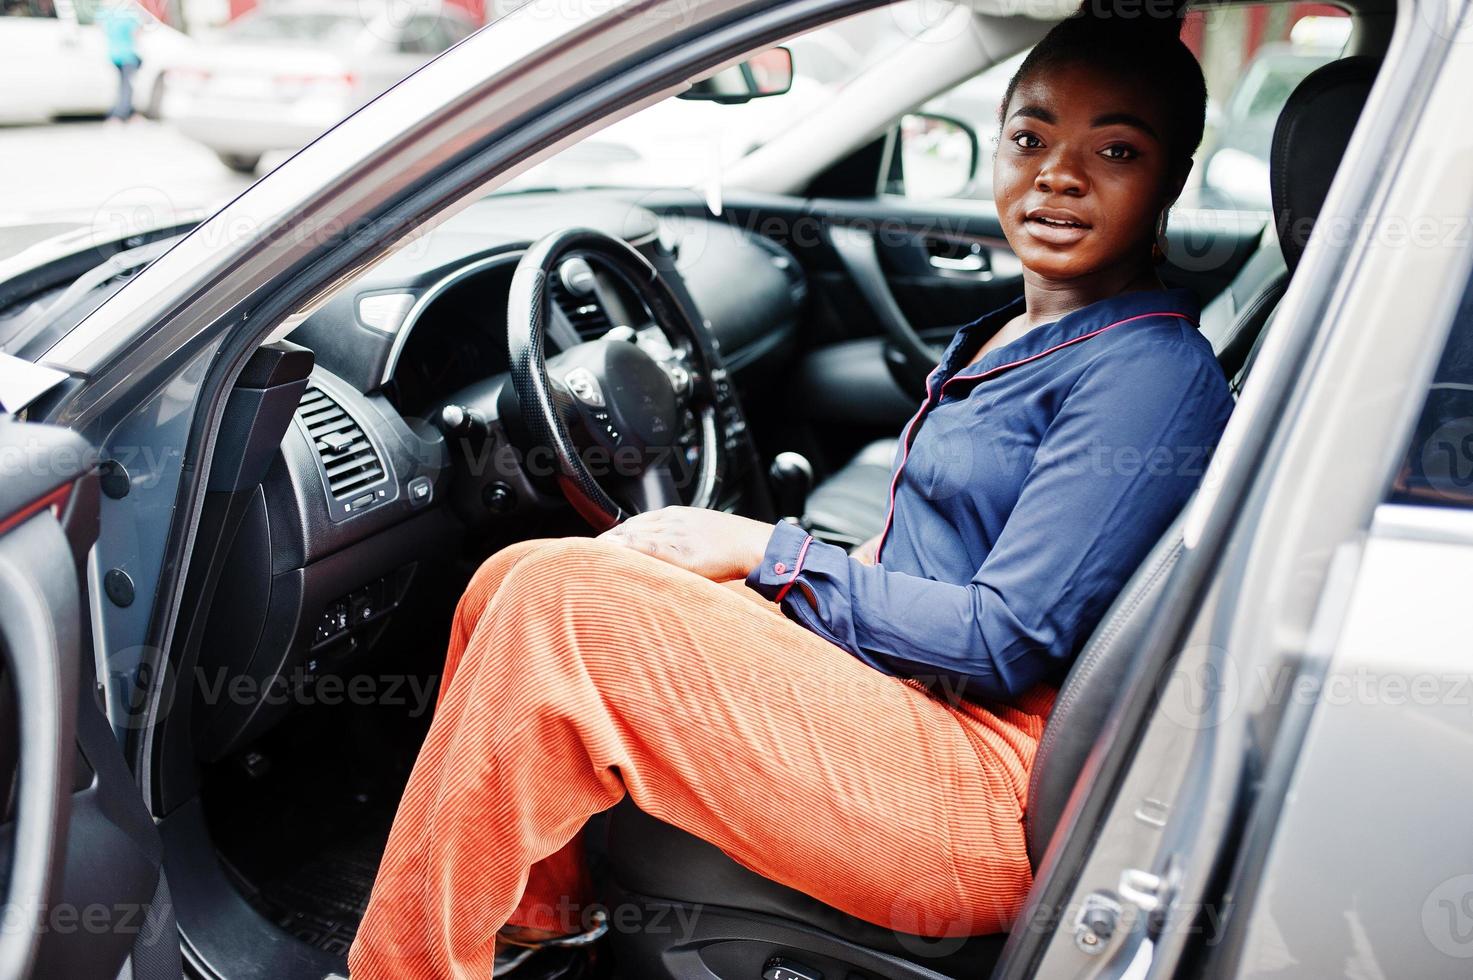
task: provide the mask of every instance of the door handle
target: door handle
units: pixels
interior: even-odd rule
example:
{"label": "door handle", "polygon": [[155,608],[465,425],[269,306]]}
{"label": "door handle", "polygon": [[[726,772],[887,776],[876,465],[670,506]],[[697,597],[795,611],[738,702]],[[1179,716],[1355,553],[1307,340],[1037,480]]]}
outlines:
{"label": "door handle", "polygon": [[929,255],[929,263],[932,268],[939,270],[957,272],[981,272],[987,268],[987,264],[980,253],[973,253],[960,257],[952,257],[936,254]]}

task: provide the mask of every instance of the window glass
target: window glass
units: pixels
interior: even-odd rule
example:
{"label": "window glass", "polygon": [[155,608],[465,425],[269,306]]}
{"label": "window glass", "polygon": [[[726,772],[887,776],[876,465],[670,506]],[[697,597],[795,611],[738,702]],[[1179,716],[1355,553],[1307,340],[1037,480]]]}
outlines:
{"label": "window glass", "polygon": [[[845,18],[782,42],[792,52],[793,84],[785,94],[733,106],[670,98],[622,119],[532,168],[503,187],[507,191],[617,185],[636,187],[708,187],[722,180],[725,168],[770,140],[802,126],[805,119],[824,110],[836,94],[855,79],[922,35],[935,17],[934,0],[907,0]],[[510,0],[487,8],[502,9]]]}
{"label": "window glass", "polygon": [[1473,286],[1463,297],[1404,458],[1393,479],[1388,498],[1391,502],[1434,506],[1473,507]]}
{"label": "window glass", "polygon": [[[1208,89],[1207,127],[1179,206],[1268,211],[1270,207],[1268,161],[1273,130],[1280,110],[1298,83],[1314,69],[1340,56],[1349,40],[1350,20],[1341,9],[1317,3],[1267,6],[1228,6],[1190,13],[1183,26],[1182,38],[1201,62]],[[1021,53],[973,77],[924,105],[922,111],[954,117],[970,125],[980,137],[981,157],[976,178],[959,196],[992,199],[992,160],[995,150],[1000,104],[1008,83],[1025,56]],[[910,187],[912,196],[925,196],[922,188]]]}

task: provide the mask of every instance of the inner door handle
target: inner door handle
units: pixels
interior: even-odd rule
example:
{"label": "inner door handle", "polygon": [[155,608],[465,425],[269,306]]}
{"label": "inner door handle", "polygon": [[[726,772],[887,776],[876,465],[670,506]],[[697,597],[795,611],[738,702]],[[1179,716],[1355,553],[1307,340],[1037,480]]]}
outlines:
{"label": "inner door handle", "polygon": [[960,257],[952,257],[936,254],[929,255],[929,263],[932,268],[939,270],[958,272],[980,272],[987,268],[987,264],[980,253],[973,253]]}

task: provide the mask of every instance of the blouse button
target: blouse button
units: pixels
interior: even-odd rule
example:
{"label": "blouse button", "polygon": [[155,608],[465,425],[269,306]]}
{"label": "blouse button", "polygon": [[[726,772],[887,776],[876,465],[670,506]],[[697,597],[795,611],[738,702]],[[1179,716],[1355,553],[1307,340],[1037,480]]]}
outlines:
{"label": "blouse button", "polygon": [[780,561],[774,564],[773,568],[775,573],[780,574],[786,572],[787,568],[786,564]]}

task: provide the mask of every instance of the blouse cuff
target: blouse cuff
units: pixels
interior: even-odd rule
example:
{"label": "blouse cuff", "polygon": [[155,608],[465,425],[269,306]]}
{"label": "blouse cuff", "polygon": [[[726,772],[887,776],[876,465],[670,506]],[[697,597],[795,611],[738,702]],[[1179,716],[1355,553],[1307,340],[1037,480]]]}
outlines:
{"label": "blouse cuff", "polygon": [[799,526],[785,521],[779,521],[775,525],[760,563],[750,571],[745,580],[747,586],[773,602],[781,602],[802,571],[804,561],[813,538]]}

